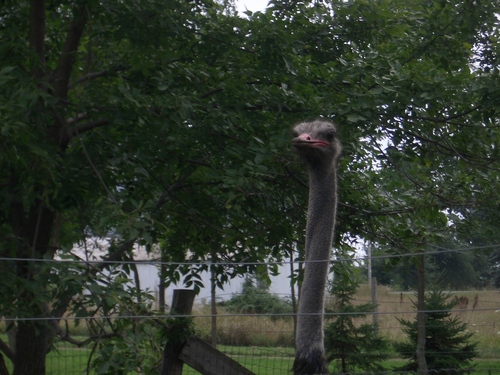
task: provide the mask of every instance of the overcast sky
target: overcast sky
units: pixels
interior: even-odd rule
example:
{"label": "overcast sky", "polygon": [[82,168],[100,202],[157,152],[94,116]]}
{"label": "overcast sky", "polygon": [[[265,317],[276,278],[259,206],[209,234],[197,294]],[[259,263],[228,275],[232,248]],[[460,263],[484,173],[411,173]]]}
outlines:
{"label": "overcast sky", "polygon": [[253,12],[259,11],[263,11],[266,7],[268,3],[269,0],[237,0],[236,3],[238,12],[243,12],[247,10],[247,9]]}

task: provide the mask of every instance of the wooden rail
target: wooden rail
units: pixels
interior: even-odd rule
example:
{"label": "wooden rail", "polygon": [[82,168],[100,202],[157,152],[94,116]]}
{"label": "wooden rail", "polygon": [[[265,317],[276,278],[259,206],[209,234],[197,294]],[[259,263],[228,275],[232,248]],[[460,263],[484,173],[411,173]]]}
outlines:
{"label": "wooden rail", "polygon": [[[184,364],[186,364],[204,375],[256,375],[237,362],[204,341],[194,335],[190,335],[185,342],[173,342],[168,339],[163,351],[162,362],[159,375],[182,375],[182,369]],[[171,315],[191,315],[195,294],[193,290],[182,289],[174,290],[173,299],[171,310]],[[180,321],[187,318],[179,317]]]}

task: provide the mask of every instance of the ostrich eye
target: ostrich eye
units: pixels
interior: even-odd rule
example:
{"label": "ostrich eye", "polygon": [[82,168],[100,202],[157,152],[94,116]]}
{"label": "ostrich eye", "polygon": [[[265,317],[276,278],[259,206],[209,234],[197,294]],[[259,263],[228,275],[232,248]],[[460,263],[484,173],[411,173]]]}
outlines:
{"label": "ostrich eye", "polygon": [[334,139],[335,134],[332,132],[328,132],[327,134],[326,132],[324,136],[325,140],[326,140],[330,142]]}

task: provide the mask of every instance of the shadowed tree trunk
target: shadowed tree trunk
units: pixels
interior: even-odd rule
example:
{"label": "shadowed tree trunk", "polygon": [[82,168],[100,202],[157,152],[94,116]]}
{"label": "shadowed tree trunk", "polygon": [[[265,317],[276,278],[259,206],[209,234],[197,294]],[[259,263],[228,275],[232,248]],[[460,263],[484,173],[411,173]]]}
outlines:
{"label": "shadowed tree trunk", "polygon": [[14,375],[40,374],[41,375],[45,374],[45,369],[46,355],[48,351],[50,342],[53,336],[47,322],[31,322],[19,322],[18,326],[16,339],[17,343],[14,365]]}
{"label": "shadowed tree trunk", "polygon": [[[52,234],[52,225],[55,217],[53,211],[45,207],[41,201],[36,200],[26,216],[22,201],[22,197],[18,197],[19,201],[12,204],[10,219],[17,240],[12,245],[17,257],[24,259],[40,258],[53,251],[50,246]],[[54,335],[53,331],[49,327],[49,322],[45,320],[37,321],[28,321],[18,320],[15,339],[16,345],[14,353],[14,375],[45,374],[45,358]],[[37,265],[26,260],[17,262],[16,270],[18,278],[25,280],[26,285],[19,288],[17,298],[24,310],[20,315],[26,315],[28,308],[30,316],[47,317],[41,302],[36,299],[44,293],[42,289],[46,286],[35,279]]]}
{"label": "shadowed tree trunk", "polygon": [[[44,185],[35,185],[32,191],[24,192],[17,170],[10,171],[9,188],[13,198],[10,202],[10,222],[14,238],[6,247],[5,256],[27,259],[51,258],[53,254],[52,239],[57,207],[47,196]],[[52,327],[53,323],[43,319],[38,321],[22,321],[23,316],[47,318],[51,315],[39,298],[44,295],[45,285],[36,279],[38,265],[26,260],[18,262],[16,268],[17,277],[24,281],[18,290],[17,301],[23,310],[18,318],[14,356],[14,375],[45,375],[45,359],[56,331]],[[85,7],[81,5],[74,13],[74,18],[70,25],[60,57],[58,67],[51,75],[52,95],[60,100],[61,106],[66,102],[69,80],[74,60],[74,55],[78,47],[87,19]],[[29,44],[38,58],[33,64],[31,71],[33,78],[42,79],[47,72],[45,62],[45,39],[46,3],[42,0],[31,0],[30,5]],[[46,130],[41,141],[51,144],[63,154],[70,140],[65,133],[65,125],[61,116],[54,115],[53,124],[40,124],[40,132]],[[26,197],[30,196],[38,197],[30,202]],[[30,168],[37,169],[36,164]],[[36,116],[35,112],[29,115]]]}

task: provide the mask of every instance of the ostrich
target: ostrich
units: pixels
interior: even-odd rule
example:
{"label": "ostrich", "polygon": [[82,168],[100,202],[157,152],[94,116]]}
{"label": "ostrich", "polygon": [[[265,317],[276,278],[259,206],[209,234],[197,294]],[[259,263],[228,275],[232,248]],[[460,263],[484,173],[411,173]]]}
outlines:
{"label": "ostrich", "polygon": [[294,126],[292,143],[299,157],[307,166],[309,177],[309,196],[306,233],[306,244],[305,271],[298,308],[298,317],[296,337],[296,353],[293,367],[294,375],[328,374],[328,370],[324,350],[324,325],[323,320],[325,292],[335,221],[337,201],[337,183],[336,178],[338,161],[341,149],[336,125],[328,121],[322,120],[318,120],[311,122],[303,122]]}

